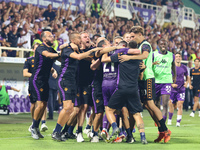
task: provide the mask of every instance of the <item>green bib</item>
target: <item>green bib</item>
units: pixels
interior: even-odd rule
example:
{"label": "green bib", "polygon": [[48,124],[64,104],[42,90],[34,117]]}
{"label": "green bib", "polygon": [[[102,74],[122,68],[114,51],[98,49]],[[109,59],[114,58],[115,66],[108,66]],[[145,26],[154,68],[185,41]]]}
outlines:
{"label": "green bib", "polygon": [[160,52],[156,51],[152,53],[154,53],[154,62],[158,61],[160,63],[158,64],[153,66],[153,69],[155,77],[155,83],[173,83],[172,74],[172,68],[171,70],[172,66],[173,58],[173,53],[168,51],[167,54],[164,55],[159,53]]}
{"label": "green bib", "polygon": [[143,75],[143,80],[146,80],[150,78],[154,78],[154,74],[152,68],[152,48],[149,42],[145,41],[139,46],[139,50],[140,50],[142,54],[142,46],[145,44],[149,45],[151,49],[151,50],[146,60],[145,58],[143,61],[146,67],[146,68]]}
{"label": "green bib", "polygon": [[6,89],[5,85],[3,85],[0,92],[0,106],[2,107],[4,105],[8,106],[10,103],[9,96],[7,92],[6,93]]}

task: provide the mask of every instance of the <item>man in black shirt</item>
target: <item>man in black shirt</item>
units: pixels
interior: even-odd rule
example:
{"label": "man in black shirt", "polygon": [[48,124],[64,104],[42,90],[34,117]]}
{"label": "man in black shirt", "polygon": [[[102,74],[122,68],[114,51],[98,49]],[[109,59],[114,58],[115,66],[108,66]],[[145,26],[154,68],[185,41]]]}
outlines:
{"label": "man in black shirt", "polygon": [[[140,130],[141,141],[143,144],[147,144],[147,142],[145,136],[144,124],[142,119],[140,113],[143,110],[141,105],[139,96],[138,91],[138,81],[139,71],[140,73],[139,67],[140,61],[138,60],[129,60],[131,61],[124,62],[119,64],[119,70],[116,89],[114,93],[111,97],[108,103],[108,108],[106,112],[107,117],[113,128],[112,138],[109,140],[112,141],[116,138],[115,136],[120,132],[115,119],[114,112],[117,110],[121,110],[122,107],[126,104],[128,111],[132,114],[136,121],[138,128],[139,132]],[[110,56],[110,58],[111,62],[115,62],[115,63],[119,62],[118,56],[121,54],[115,54]],[[128,135],[132,136],[130,128],[128,130],[127,128]],[[127,54],[126,50],[123,54]],[[133,137],[127,137],[131,139]]]}
{"label": "man in black shirt", "polygon": [[43,18],[44,16],[46,21],[47,19],[49,22],[53,20],[54,20],[54,19],[56,15],[54,11],[52,11],[52,6],[50,3],[48,6],[48,10],[46,10],[43,14]]}
{"label": "man in black shirt", "polygon": [[[195,67],[190,70],[190,83],[189,81],[190,85],[189,88],[192,89],[193,89],[194,103],[193,107],[193,111],[191,112],[190,117],[194,117],[195,116],[195,112],[199,104],[200,90],[200,71],[199,60],[197,57],[194,61]],[[193,76],[193,81],[191,81],[191,80]]]}
{"label": "man in black shirt", "polygon": [[[86,52],[79,54],[79,49],[81,45],[81,38],[79,33],[78,32],[74,32],[70,34],[70,40],[71,44],[65,48],[63,49],[61,57],[62,58],[61,63],[61,68],[59,77],[58,82],[59,91],[61,96],[61,100],[63,101],[63,108],[60,113],[57,122],[55,129],[52,135],[52,139],[59,141],[65,141],[65,139],[61,137],[61,132],[62,128],[69,119],[72,112],[75,101],[76,91],[77,93],[76,80],[76,73],[78,66],[78,60],[81,60],[88,57],[95,50],[90,50]],[[72,49],[72,45],[73,45],[77,48]]]}
{"label": "man in black shirt", "polygon": [[43,42],[42,44],[38,46],[35,52],[34,66],[32,74],[30,81],[30,87],[32,91],[33,99],[35,101],[37,101],[37,106],[34,112],[33,124],[31,129],[32,137],[35,139],[44,138],[40,133],[39,128],[39,124],[43,114],[46,108],[48,99],[49,87],[48,81],[50,74],[50,72],[54,73],[55,70],[52,67],[53,64],[55,60],[56,59],[60,57],[60,54],[55,51],[52,47],[54,39],[52,33],[48,31],[44,31],[41,35]]}

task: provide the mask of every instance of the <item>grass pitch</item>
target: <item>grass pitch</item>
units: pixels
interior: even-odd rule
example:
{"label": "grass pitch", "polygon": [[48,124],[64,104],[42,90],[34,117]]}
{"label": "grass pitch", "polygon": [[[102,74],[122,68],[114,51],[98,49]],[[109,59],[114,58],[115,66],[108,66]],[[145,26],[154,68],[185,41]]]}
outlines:
{"label": "grass pitch", "polygon": [[176,111],[174,114],[172,122],[172,126],[167,127],[172,131],[171,140],[167,143],[162,142],[160,143],[154,143],[153,141],[157,138],[158,134],[157,127],[155,127],[153,121],[146,110],[144,110],[143,115],[143,119],[145,124],[146,136],[149,145],[142,145],[140,142],[140,135],[137,129],[134,137],[136,138],[136,142],[132,144],[128,144],[124,142],[122,143],[114,143],[112,144],[101,141],[98,143],[90,143],[90,138],[89,140],[84,133],[85,142],[81,143],[77,143],[76,140],[72,140],[70,139],[65,142],[56,142],[51,139],[51,134],[56,124],[57,119],[58,115],[56,112],[54,115],[55,120],[47,120],[47,125],[49,129],[46,133],[42,133],[45,137],[44,139],[36,140],[32,139],[30,135],[32,135],[28,132],[28,128],[30,125],[32,120],[31,119],[30,114],[21,114],[13,115],[15,114],[7,115],[0,115],[0,150],[42,150],[46,149],[59,150],[65,149],[66,150],[130,150],[140,150],[138,149],[145,150],[195,150],[200,149],[200,120],[197,111],[194,118],[189,117],[189,112],[183,112],[183,118],[181,122],[181,126],[176,128]]}

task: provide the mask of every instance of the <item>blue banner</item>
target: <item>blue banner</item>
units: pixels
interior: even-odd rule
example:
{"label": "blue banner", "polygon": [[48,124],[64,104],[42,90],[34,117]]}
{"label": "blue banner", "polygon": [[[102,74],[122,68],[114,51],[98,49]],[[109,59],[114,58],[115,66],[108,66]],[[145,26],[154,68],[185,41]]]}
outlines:
{"label": "blue banner", "polygon": [[85,13],[85,9],[86,5],[85,4],[85,0],[5,0],[6,4],[7,3],[11,1],[17,3],[15,4],[20,4],[24,6],[25,5],[30,4],[34,4],[32,5],[37,6],[41,8],[48,8],[46,7],[50,4],[52,4],[53,9],[57,9],[57,8],[62,6],[62,2],[64,4],[63,7],[63,9],[68,9],[70,2],[72,3],[71,8],[72,11],[75,11],[77,6],[79,11],[80,12]]}

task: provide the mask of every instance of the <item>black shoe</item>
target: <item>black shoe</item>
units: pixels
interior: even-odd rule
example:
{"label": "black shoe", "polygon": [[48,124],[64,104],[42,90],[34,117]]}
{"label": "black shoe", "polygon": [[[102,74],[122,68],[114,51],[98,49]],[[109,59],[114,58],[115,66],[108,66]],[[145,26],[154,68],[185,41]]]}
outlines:
{"label": "black shoe", "polygon": [[68,132],[61,132],[61,137],[66,140],[68,140]]}
{"label": "black shoe", "polygon": [[134,143],[135,141],[135,139],[133,137],[129,136],[127,136],[126,144],[127,143]]}
{"label": "black shoe", "polygon": [[77,138],[75,134],[71,133],[73,134],[69,134],[68,132],[68,138],[71,139],[76,139]]}
{"label": "black shoe", "polygon": [[39,128],[36,128],[37,133],[39,137],[40,138],[44,138],[44,137],[40,132]]}
{"label": "black shoe", "polygon": [[53,133],[52,134],[52,139],[58,141],[65,141],[65,140],[61,135],[61,133],[55,132]]}
{"label": "black shoe", "polygon": [[53,117],[48,117],[47,120],[53,120]]}

